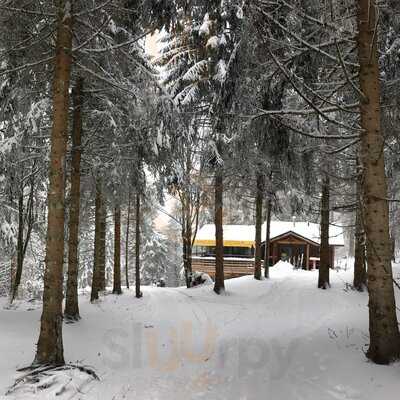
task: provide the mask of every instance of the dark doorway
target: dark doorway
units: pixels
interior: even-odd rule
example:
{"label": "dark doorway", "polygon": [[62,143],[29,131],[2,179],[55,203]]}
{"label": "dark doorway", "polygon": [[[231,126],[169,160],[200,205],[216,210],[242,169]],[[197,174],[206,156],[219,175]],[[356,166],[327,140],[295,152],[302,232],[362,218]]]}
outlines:
{"label": "dark doorway", "polygon": [[289,262],[297,268],[306,268],[306,245],[298,244],[278,244],[278,256],[281,260]]}

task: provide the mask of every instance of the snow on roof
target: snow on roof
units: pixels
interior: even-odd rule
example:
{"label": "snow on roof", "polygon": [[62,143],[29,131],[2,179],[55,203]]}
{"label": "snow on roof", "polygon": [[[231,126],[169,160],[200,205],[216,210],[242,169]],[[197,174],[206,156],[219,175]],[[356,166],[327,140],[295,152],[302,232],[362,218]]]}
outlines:
{"label": "snow on roof", "polygon": [[[320,225],[318,224],[308,222],[278,221],[271,221],[270,232],[271,240],[288,232],[292,232],[314,242],[319,243],[320,241]],[[237,241],[244,242],[254,242],[255,234],[255,225],[224,225],[223,230],[224,242],[233,242]],[[329,241],[330,245],[340,246],[344,246],[343,228],[336,225],[330,225],[329,230]],[[215,224],[206,224],[197,232],[196,241],[211,241],[215,239]],[[266,233],[266,223],[264,223],[262,227],[262,241],[265,241]]]}
{"label": "snow on roof", "polygon": [[[254,242],[255,234],[255,227],[252,225],[223,225],[223,231],[224,241],[235,242],[235,241],[248,242]],[[206,241],[215,239],[215,224],[207,224],[202,227],[198,232],[196,236],[196,241]]]}
{"label": "snow on roof", "polygon": [[[320,225],[315,223],[306,222],[280,221],[271,221],[270,235],[271,239],[282,235],[288,232],[292,232],[305,238],[320,244]],[[330,245],[344,246],[344,243],[343,231],[342,227],[335,225],[330,225],[329,230],[329,241]],[[266,234],[265,235],[266,226],[264,222],[262,229],[262,241],[264,241]]]}

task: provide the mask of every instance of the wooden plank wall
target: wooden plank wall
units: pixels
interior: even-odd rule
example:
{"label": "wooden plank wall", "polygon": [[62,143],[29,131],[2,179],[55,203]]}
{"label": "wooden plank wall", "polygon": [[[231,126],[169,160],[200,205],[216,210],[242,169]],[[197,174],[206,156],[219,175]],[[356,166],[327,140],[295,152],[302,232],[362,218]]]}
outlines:
{"label": "wooden plank wall", "polygon": [[[254,259],[244,259],[242,260],[225,258],[224,261],[224,273],[226,278],[230,278],[237,277],[245,275],[252,275],[254,272]],[[215,259],[210,258],[192,258],[192,267],[193,271],[199,271],[209,274],[213,279],[215,276]]]}

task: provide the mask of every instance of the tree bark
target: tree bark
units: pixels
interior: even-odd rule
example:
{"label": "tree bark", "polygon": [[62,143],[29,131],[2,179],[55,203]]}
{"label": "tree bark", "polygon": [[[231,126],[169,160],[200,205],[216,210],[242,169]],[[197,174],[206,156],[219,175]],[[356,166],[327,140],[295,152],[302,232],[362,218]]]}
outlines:
{"label": "tree bark", "polygon": [[34,216],[33,212],[34,204],[34,179],[32,175],[31,180],[31,186],[29,198],[27,206],[28,211],[26,216],[28,225],[26,234],[25,239],[23,234],[24,230],[24,216],[23,195],[19,199],[19,224],[18,231],[17,254],[17,265],[16,269],[15,278],[12,283],[11,303],[13,302],[18,294],[18,290],[21,282],[23,270],[23,266],[26,253],[27,249],[29,243],[34,222]]}
{"label": "tree bark", "polygon": [[270,232],[272,208],[272,203],[270,197],[268,197],[266,204],[266,236],[265,245],[264,266],[264,275],[267,279],[270,277],[269,272],[269,268],[270,246]]}
{"label": "tree bark", "polygon": [[329,194],[330,188],[329,187],[330,183],[328,175],[324,174],[322,185],[321,210],[321,217],[320,228],[321,232],[320,236],[320,262],[318,284],[318,288],[324,289],[328,289],[330,286],[329,273],[331,265],[330,264],[329,234],[329,219],[330,211],[329,207],[330,203],[330,192]]}
{"label": "tree bark", "polygon": [[100,251],[101,227],[102,202],[102,197],[101,182],[97,177],[96,182],[96,187],[95,210],[95,226],[94,249],[94,262],[92,278],[91,299],[92,302],[99,299],[99,291],[101,291],[101,282],[100,259]]}
{"label": "tree bark", "polygon": [[21,193],[19,194],[18,201],[18,225],[17,248],[17,263],[15,277],[14,282],[12,282],[12,286],[11,303],[14,301],[18,293],[18,289],[21,281],[23,266],[23,262],[24,254],[23,256],[24,240],[24,202],[23,189],[21,189]]}
{"label": "tree bark", "polygon": [[83,82],[82,78],[78,78],[75,87],[73,91],[74,113],[72,135],[72,150],[71,173],[71,184],[69,230],[68,255],[68,273],[66,295],[66,303],[64,313],[65,318],[69,320],[79,320],[80,316],[78,298],[78,258],[80,211],[80,174],[81,152],[82,116],[81,117],[82,99],[82,88]]}
{"label": "tree bark", "polygon": [[141,202],[139,190],[137,190],[136,197],[136,221],[135,244],[135,286],[136,298],[142,298],[142,293],[140,289],[141,284],[140,269],[140,208]]}
{"label": "tree bark", "polygon": [[263,174],[257,174],[256,181],[256,213],[255,236],[255,256],[254,279],[261,280],[262,275],[262,271],[261,267],[262,263],[261,258],[262,258],[261,251],[261,246],[262,224],[262,218],[263,200],[265,180]]}
{"label": "tree bark", "polygon": [[218,294],[225,290],[224,283],[224,256],[223,233],[223,171],[221,166],[217,166],[215,174],[215,234],[216,241],[215,254],[215,278],[214,291]]}
{"label": "tree bark", "polygon": [[113,290],[113,294],[118,294],[118,295],[122,294],[121,281],[121,210],[119,205],[116,205],[114,212],[114,269]]}
{"label": "tree bark", "polygon": [[354,276],[353,285],[355,289],[359,291],[363,291],[366,287],[367,283],[366,278],[366,268],[365,245],[365,238],[363,225],[362,221],[362,217],[361,192],[361,178],[359,177],[357,178],[356,193],[357,199],[355,229],[355,236],[354,259]]}
{"label": "tree bark", "polygon": [[185,222],[186,215],[184,211],[183,213],[183,217],[181,234],[182,238],[182,248],[183,266],[184,270],[186,287],[189,288],[191,287],[191,280],[187,266],[187,245],[186,224],[186,220]]}
{"label": "tree bark", "polygon": [[125,237],[125,272],[126,286],[128,290],[129,288],[129,239],[130,223],[130,219],[131,199],[131,192],[129,192],[128,204],[127,215],[126,236]]}
{"label": "tree bark", "polygon": [[358,56],[360,68],[359,76],[360,88],[364,96],[360,102],[361,126],[363,130],[361,134],[361,150],[360,159],[363,170],[363,219],[366,238],[368,277],[369,305],[369,321],[370,343],[367,357],[377,364],[386,364],[400,357],[400,337],[396,313],[391,260],[391,245],[389,233],[389,221],[387,197],[387,183],[385,174],[384,147],[384,140],[381,128],[381,116],[379,72],[379,66],[377,46],[377,25],[376,4],[369,0],[358,0],[358,11],[357,15],[358,31]]}
{"label": "tree bark", "polygon": [[46,243],[46,253],[44,281],[43,306],[39,339],[33,365],[64,365],[62,330],[63,270],[64,242],[64,198],[65,164],[68,127],[69,92],[72,58],[72,45],[73,25],[71,5],[71,1],[61,0],[58,3],[58,14],[55,64],[53,86],[53,122],[51,136],[51,144],[49,174],[48,205],[48,219]]}
{"label": "tree bark", "polygon": [[107,216],[107,207],[105,199],[105,194],[103,191],[102,194],[101,210],[100,219],[100,233],[99,246],[100,244],[99,251],[99,276],[100,290],[105,292],[106,288],[106,244],[107,222],[106,220]]}
{"label": "tree bark", "polygon": [[191,207],[191,203],[190,194],[183,194],[183,199],[182,203],[183,211],[183,225],[182,229],[183,249],[183,259],[184,265],[185,277],[187,288],[191,288],[192,264],[192,224]]}

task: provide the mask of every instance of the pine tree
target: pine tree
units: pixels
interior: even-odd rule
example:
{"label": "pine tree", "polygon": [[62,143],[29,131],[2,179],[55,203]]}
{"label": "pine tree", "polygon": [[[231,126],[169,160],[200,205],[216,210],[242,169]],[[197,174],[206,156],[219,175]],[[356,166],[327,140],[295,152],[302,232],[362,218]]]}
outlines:
{"label": "pine tree", "polygon": [[360,88],[364,97],[360,102],[361,125],[364,131],[361,135],[360,161],[363,169],[363,216],[367,245],[368,284],[369,298],[370,330],[370,345],[367,355],[372,361],[381,364],[386,364],[400,357],[400,336],[396,314],[391,261],[391,242],[389,234],[389,225],[388,206],[386,198],[387,190],[384,155],[382,151],[384,138],[381,129],[380,96],[379,69],[377,46],[377,23],[376,6],[367,0],[359,0],[357,17],[358,29],[359,33],[357,39],[360,68]]}
{"label": "pine tree", "polygon": [[60,365],[64,364],[63,340],[62,335],[63,262],[64,248],[64,163],[66,150],[68,123],[69,88],[72,58],[71,52],[72,44],[73,24],[71,2],[60,0],[58,4],[58,20],[55,67],[53,85],[53,124],[51,138],[52,145],[50,159],[49,176],[50,182],[48,198],[48,219],[46,253],[46,267],[44,281],[43,306],[40,333],[34,364]]}

